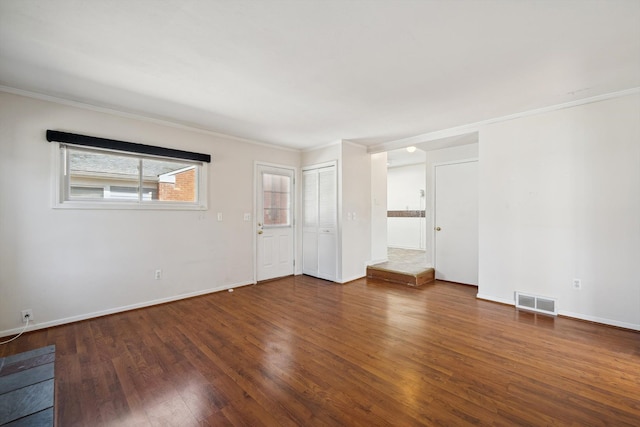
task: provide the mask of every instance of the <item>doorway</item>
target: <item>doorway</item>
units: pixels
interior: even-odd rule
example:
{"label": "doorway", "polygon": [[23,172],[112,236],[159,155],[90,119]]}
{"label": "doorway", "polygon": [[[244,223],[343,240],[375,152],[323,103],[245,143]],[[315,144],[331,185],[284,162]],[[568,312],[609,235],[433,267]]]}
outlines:
{"label": "doorway", "polygon": [[387,259],[395,265],[406,264],[423,266],[427,264],[425,248],[426,238],[426,196],[425,192],[426,184],[426,153],[419,149],[405,149],[391,151],[387,153]]}

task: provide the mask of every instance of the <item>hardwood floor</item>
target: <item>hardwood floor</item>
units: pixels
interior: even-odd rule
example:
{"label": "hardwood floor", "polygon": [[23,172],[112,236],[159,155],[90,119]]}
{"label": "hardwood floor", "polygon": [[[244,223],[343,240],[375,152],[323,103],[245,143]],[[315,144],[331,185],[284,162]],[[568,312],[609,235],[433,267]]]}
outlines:
{"label": "hardwood floor", "polygon": [[441,425],[640,425],[640,333],[563,318],[551,318],[476,299],[474,287],[441,282],[415,288],[362,279],[343,286],[304,276],[298,276],[195,298],[29,333],[8,345],[0,347],[0,357],[55,343],[57,426],[145,425],[267,425],[388,426]]}

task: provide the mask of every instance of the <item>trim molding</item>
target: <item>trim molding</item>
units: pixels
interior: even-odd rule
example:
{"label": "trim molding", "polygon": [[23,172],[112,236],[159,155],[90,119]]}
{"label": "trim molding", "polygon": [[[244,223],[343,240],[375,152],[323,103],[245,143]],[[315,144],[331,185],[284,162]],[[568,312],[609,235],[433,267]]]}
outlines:
{"label": "trim molding", "polygon": [[342,141],[343,145],[348,145],[362,149],[367,149],[367,146],[350,140],[343,139]]}
{"label": "trim molding", "polygon": [[116,108],[103,107],[82,102],[70,100],[50,95],[43,94],[26,90],[0,85],[0,91],[11,94],[53,103],[106,114],[131,119],[148,122],[173,128],[185,130],[220,138],[224,138],[259,146],[291,152],[303,152],[299,149],[272,144],[266,142],[249,139],[201,128],[193,124],[175,122],[168,119],[146,116],[140,113],[135,113],[117,110]]}
{"label": "trim molding", "polygon": [[496,302],[502,304],[510,305],[515,307],[515,302],[516,301],[497,297],[494,297],[489,295],[478,293],[476,296],[476,298],[493,302]]}
{"label": "trim molding", "polygon": [[[240,282],[234,284],[226,285],[222,287],[214,288],[163,298],[143,302],[115,308],[98,311],[40,323],[34,323],[33,327],[29,326],[25,332],[33,331],[61,325],[104,316],[123,312],[181,300],[204,295],[227,290],[230,289],[255,284],[252,282]],[[21,331],[22,327],[0,331],[0,336],[4,337],[13,335]]]}
{"label": "trim molding", "polygon": [[[597,323],[609,326],[612,326],[626,329],[640,331],[640,324],[635,324],[594,316],[571,312],[563,310],[558,310],[558,316]],[[478,293],[476,297],[480,299],[512,306],[515,308],[515,301],[507,300],[509,299],[500,298]]]}
{"label": "trim molding", "polygon": [[335,283],[342,284],[346,284],[353,281],[360,279],[362,279],[366,277],[366,273],[363,275],[355,275],[351,277],[343,278],[339,281],[338,281]]}
{"label": "trim molding", "polygon": [[426,133],[402,139],[394,140],[371,146],[366,146],[350,140],[339,140],[308,148],[301,149],[276,145],[261,141],[253,140],[197,127],[196,125],[174,122],[167,119],[150,117],[142,114],[122,111],[112,108],[98,106],[78,101],[74,101],[54,96],[48,95],[8,86],[0,85],[0,91],[12,94],[74,107],[153,123],[180,129],[192,131],[212,136],[230,139],[251,144],[292,152],[310,152],[339,144],[345,141],[356,146],[366,147],[368,154],[373,154],[407,147],[412,145],[454,136],[477,132],[480,127],[495,123],[557,110],[629,95],[640,93],[640,87],[604,94],[569,102],[521,112],[446,129]]}
{"label": "trim molding", "polygon": [[560,316],[582,320],[587,321],[628,329],[640,331],[640,324],[636,324],[598,317],[599,316],[594,316],[576,313],[563,310],[559,310],[558,315]]}
{"label": "trim molding", "polygon": [[573,101],[516,113],[446,129],[426,133],[410,137],[386,142],[369,147],[368,152],[370,154],[403,148],[424,142],[476,132],[482,127],[496,123],[545,113],[563,109],[582,105],[606,100],[640,93],[640,87],[635,87],[630,89],[598,95],[591,97]]}
{"label": "trim molding", "polygon": [[339,140],[335,141],[324,144],[303,149],[301,151],[305,153],[312,152],[318,150],[324,149],[329,147],[342,144],[342,140]]}

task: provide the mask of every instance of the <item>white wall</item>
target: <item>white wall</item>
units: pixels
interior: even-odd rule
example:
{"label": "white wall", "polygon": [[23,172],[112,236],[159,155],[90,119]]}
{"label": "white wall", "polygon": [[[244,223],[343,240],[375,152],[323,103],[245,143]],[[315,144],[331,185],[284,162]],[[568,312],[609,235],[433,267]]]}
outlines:
{"label": "white wall", "polygon": [[[480,130],[480,254],[479,297],[513,303],[515,290],[558,298],[558,309],[562,314],[640,330],[640,276],[638,272],[640,257],[640,95],[632,95],[486,126]],[[582,290],[572,290],[572,278],[582,279]]]}
{"label": "white wall", "polygon": [[363,146],[345,140],[329,146],[314,150],[303,152],[302,157],[303,167],[324,163],[337,160],[338,189],[338,252],[337,281],[343,283],[366,276],[366,265],[371,256],[371,203],[370,199],[371,191],[371,157]]}
{"label": "white wall", "polygon": [[371,248],[371,155],[367,153],[366,148],[344,140],[342,147],[342,208],[341,212],[342,234],[342,267],[341,282],[348,282],[366,276],[366,264],[370,260]]}
{"label": "white wall", "polygon": [[387,176],[387,153],[371,154],[371,258],[368,263],[372,264],[387,261]]}
{"label": "white wall", "polygon": [[[37,328],[143,305],[252,283],[255,223],[242,221],[244,212],[253,212],[253,173],[255,160],[297,167],[338,159],[339,186],[339,210],[345,250],[358,253],[339,257],[341,277],[349,281],[362,273],[372,243],[371,166],[370,156],[359,146],[345,142],[303,154],[233,139],[0,92],[0,335],[10,334],[21,327],[20,310],[32,308]],[[512,304],[514,290],[558,297],[560,313],[640,330],[640,282],[636,267],[640,258],[640,96],[635,95],[485,126],[480,131],[480,297]],[[47,128],[213,154],[213,162],[209,167],[209,207],[208,211],[52,210],[52,145],[44,140]],[[474,145],[428,152],[427,159],[427,182],[434,163],[474,157],[478,147]],[[583,290],[571,290],[571,278],[582,278]],[[431,206],[432,185],[427,183],[426,206]],[[161,267],[164,279],[155,281],[153,271]],[[224,222],[216,222],[216,212],[223,212]],[[348,213],[356,212],[356,220],[349,220]]]}
{"label": "white wall", "polygon": [[425,190],[426,171],[424,163],[394,167],[389,167],[387,173],[388,187],[387,202],[388,210],[415,210],[424,209],[424,199],[420,198],[419,189]]}
{"label": "white wall", "polygon": [[[24,97],[0,92],[0,335],[7,335],[21,327],[20,310],[32,308],[37,328],[187,295],[203,293],[251,283],[253,279],[253,257],[254,221],[243,222],[243,213],[253,211],[253,175],[255,160],[299,167],[301,155],[296,151],[282,150],[223,137]],[[213,161],[208,170],[209,210],[200,211],[84,210],[52,209],[52,144],[44,140],[47,128],[213,154]],[[154,280],[154,269],[163,269],[163,280]],[[216,212],[223,212],[224,222],[216,221]]]}
{"label": "white wall", "polygon": [[[312,150],[302,152],[302,167],[305,167],[320,164],[333,161],[341,162],[342,150],[342,142],[340,141],[327,146]],[[341,168],[339,164],[337,168]]]}
{"label": "white wall", "polygon": [[429,151],[426,152],[426,171],[427,175],[426,194],[425,202],[427,207],[425,215],[426,225],[426,233],[425,246],[426,258],[429,263],[433,264],[434,256],[433,250],[435,238],[433,208],[434,210],[434,199],[435,165],[446,163],[478,158],[478,152],[479,148],[477,143]]}

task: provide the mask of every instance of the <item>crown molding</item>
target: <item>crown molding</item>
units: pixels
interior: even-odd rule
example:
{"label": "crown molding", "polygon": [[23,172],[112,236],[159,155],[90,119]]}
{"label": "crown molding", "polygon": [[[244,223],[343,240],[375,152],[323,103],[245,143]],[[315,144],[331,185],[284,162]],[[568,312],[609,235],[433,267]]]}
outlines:
{"label": "crown molding", "polygon": [[152,117],[137,113],[126,112],[112,108],[99,106],[83,102],[71,100],[54,96],[12,87],[8,86],[0,85],[0,92],[4,92],[12,94],[82,109],[140,121],[148,122],[165,126],[199,133],[220,138],[230,139],[240,142],[286,151],[299,153],[303,150],[240,137],[206,129],[190,124],[181,123],[165,119]]}
{"label": "crown molding", "polygon": [[390,141],[372,146],[368,148],[368,153],[374,153],[404,148],[409,146],[440,139],[450,137],[476,132],[482,127],[492,124],[511,120],[545,113],[610,99],[622,97],[640,93],[640,87],[635,87],[630,89],[599,95],[569,102],[516,113],[460,126],[432,132],[401,139]]}

